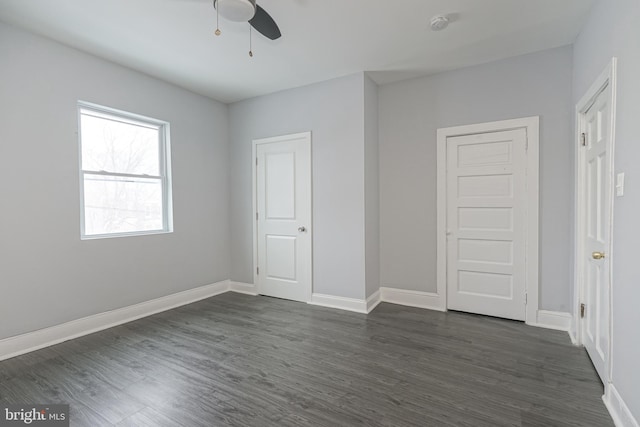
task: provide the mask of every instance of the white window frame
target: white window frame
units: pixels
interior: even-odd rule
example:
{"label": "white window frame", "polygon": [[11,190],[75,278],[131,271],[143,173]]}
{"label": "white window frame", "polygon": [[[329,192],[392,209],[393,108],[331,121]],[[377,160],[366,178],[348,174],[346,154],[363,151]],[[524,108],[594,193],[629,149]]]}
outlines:
{"label": "white window frame", "polygon": [[[78,101],[77,110],[79,158],[80,216],[81,240],[89,240],[107,238],[173,233],[173,216],[171,170],[170,127],[168,122],[88,102]],[[102,234],[86,235],[84,191],[84,183],[86,174],[123,178],[160,179],[162,188],[162,208],[163,228],[158,230],[151,230]],[[140,174],[129,174],[104,171],[84,170],[82,162],[82,142],[81,119],[84,112],[89,112],[93,115],[125,123],[153,128],[158,130],[159,136],[159,176]]]}

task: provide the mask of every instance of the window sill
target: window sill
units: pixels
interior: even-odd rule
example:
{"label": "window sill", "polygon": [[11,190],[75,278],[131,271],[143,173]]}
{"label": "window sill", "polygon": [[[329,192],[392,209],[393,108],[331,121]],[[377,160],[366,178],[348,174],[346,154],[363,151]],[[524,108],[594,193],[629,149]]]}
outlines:
{"label": "window sill", "polygon": [[147,236],[151,235],[168,234],[173,233],[173,230],[156,230],[152,231],[135,232],[121,233],[106,234],[92,235],[81,235],[81,241],[90,240],[109,239],[113,238],[130,237]]}

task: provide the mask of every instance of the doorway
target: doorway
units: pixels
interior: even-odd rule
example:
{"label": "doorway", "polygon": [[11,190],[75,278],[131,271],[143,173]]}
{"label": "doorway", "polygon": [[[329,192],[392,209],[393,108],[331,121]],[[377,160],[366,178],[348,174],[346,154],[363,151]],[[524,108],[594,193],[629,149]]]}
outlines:
{"label": "doorway", "polygon": [[538,147],[539,117],[438,129],[438,295],[445,300],[445,307],[449,309],[535,323],[538,303]]}
{"label": "doorway", "polygon": [[253,193],[255,221],[254,232],[254,280],[259,294],[269,296],[304,302],[310,302],[312,287],[312,223],[311,166],[311,132],[263,139],[253,140],[253,178],[254,186]]}
{"label": "doorway", "polygon": [[610,379],[611,329],[611,280],[613,197],[613,154],[615,135],[615,79],[616,63],[615,58],[576,106],[578,134],[576,164],[576,210],[577,214],[575,260],[576,258],[576,296],[577,302],[576,329],[578,339],[585,347],[605,387]]}

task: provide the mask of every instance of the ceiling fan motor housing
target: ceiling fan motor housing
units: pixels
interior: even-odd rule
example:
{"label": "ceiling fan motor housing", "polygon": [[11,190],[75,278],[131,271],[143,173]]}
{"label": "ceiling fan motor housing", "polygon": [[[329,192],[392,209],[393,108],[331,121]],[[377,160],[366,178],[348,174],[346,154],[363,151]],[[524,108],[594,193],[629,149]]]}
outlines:
{"label": "ceiling fan motor housing", "polygon": [[256,12],[256,0],[215,0],[214,3],[215,8],[217,9],[221,16],[231,21],[240,22],[245,22],[251,20],[254,16]]}

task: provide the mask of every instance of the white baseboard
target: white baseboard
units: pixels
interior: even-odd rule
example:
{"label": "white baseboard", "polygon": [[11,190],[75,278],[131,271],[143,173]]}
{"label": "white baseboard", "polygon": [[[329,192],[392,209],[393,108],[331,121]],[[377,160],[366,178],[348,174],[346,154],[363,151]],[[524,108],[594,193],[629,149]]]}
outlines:
{"label": "white baseboard", "polygon": [[446,311],[442,299],[438,294],[426,292],[383,287],[380,288],[381,301],[396,304],[407,306],[427,309],[439,311]]}
{"label": "white baseboard", "polygon": [[366,304],[366,309],[367,313],[369,313],[375,309],[382,301],[381,298],[381,294],[380,290],[378,290],[368,298],[367,297]]}
{"label": "white baseboard", "polygon": [[640,427],[638,422],[635,418],[622,398],[613,384],[609,384],[605,391],[605,395],[603,396],[603,400],[613,420],[616,427]]}
{"label": "white baseboard", "polygon": [[[426,292],[384,287],[380,287],[380,302],[385,302],[402,305],[439,311],[446,311],[443,300],[438,294]],[[545,310],[538,310],[536,321],[527,323],[533,326],[563,331],[567,332],[571,335],[570,330],[573,317],[570,313],[549,311]],[[370,312],[379,302],[371,303],[373,308],[369,309]],[[571,336],[572,342],[576,342],[575,337]],[[367,303],[368,308],[370,303],[368,298]],[[370,299],[376,295],[374,294]]]}
{"label": "white baseboard", "polygon": [[534,323],[527,323],[532,326],[533,326],[562,331],[569,332],[571,328],[573,317],[570,313],[542,310],[538,310],[537,315],[537,321]]}
{"label": "white baseboard", "polygon": [[568,333],[571,341],[574,346],[579,346],[580,344],[578,340],[574,331],[573,330],[569,330]]}
{"label": "white baseboard", "polygon": [[314,305],[345,310],[364,314],[368,313],[367,308],[367,301],[358,299],[333,296],[332,295],[318,294],[314,293],[309,304]]}
{"label": "white baseboard", "polygon": [[250,284],[246,283],[230,281],[229,290],[233,292],[256,296],[258,295],[257,288],[254,284]]}
{"label": "white baseboard", "polygon": [[[40,330],[0,340],[0,360],[6,359],[119,325],[154,314],[201,300],[230,291],[251,295],[257,295],[257,288],[252,284],[224,280],[220,282],[185,291],[126,307],[90,316]],[[365,300],[320,294],[313,294],[309,304],[345,310],[365,314],[371,312],[380,302],[384,302],[439,311],[446,311],[442,299],[434,293],[383,287]],[[572,316],[568,313],[539,310],[535,326],[565,331],[570,331]],[[614,389],[614,396],[618,396]]]}
{"label": "white baseboard", "polygon": [[0,361],[13,357],[106,329],[154,314],[188,304],[229,291],[229,279],[220,282],[180,292],[137,304],[93,315],[54,326],[39,330],[0,340]]}

